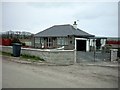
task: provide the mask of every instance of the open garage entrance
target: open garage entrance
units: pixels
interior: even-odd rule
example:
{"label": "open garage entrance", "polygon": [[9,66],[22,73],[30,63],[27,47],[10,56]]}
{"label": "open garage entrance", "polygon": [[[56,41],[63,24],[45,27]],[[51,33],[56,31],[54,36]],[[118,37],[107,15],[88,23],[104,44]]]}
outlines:
{"label": "open garage entrance", "polygon": [[76,40],[76,50],[79,51],[86,51],[86,40]]}
{"label": "open garage entrance", "polygon": [[85,60],[81,57],[86,57],[86,54],[85,54],[88,50],[89,52],[89,46],[88,39],[84,38],[75,38],[75,51],[76,49],[75,56],[75,62],[80,63],[82,59],[83,60]]}

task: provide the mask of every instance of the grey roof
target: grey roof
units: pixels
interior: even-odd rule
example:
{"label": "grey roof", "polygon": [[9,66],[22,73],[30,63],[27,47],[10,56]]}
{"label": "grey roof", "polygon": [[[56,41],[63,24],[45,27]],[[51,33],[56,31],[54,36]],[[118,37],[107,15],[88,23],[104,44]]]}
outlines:
{"label": "grey roof", "polygon": [[57,37],[64,36],[73,35],[78,36],[89,37],[93,37],[95,36],[90,34],[86,32],[84,32],[84,31],[77,28],[76,30],[72,25],[68,24],[66,25],[55,25],[47,29],[36,34],[35,33],[35,37]]}

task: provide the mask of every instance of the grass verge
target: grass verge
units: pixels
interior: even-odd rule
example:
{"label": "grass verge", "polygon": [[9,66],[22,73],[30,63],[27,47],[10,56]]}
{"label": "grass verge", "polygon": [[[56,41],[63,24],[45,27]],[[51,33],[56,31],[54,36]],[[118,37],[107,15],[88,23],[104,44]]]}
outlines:
{"label": "grass verge", "polygon": [[[37,56],[26,54],[21,54],[20,58],[22,58],[28,61],[28,60],[31,61],[35,62],[38,61],[45,61],[45,60]],[[13,56],[13,54],[6,52],[0,52],[0,55]]]}
{"label": "grass verge", "polygon": [[0,55],[4,55],[11,56],[11,53],[5,52],[0,52]]}
{"label": "grass verge", "polygon": [[21,54],[21,57],[27,59],[29,59],[33,61],[45,61],[45,60],[37,56],[25,54]]}

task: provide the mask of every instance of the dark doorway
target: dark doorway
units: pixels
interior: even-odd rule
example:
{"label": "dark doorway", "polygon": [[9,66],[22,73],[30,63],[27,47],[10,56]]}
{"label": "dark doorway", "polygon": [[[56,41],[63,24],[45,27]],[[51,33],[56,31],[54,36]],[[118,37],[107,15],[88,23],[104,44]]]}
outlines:
{"label": "dark doorway", "polygon": [[86,40],[77,40],[77,44],[76,42],[77,47],[77,51],[86,51]]}

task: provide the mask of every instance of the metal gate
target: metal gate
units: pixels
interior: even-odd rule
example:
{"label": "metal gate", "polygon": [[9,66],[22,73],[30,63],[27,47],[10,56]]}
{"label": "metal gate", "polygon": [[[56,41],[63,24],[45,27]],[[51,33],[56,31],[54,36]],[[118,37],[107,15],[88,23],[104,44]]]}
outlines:
{"label": "metal gate", "polygon": [[103,52],[99,51],[95,52],[88,52],[80,51],[76,51],[76,61],[77,63],[84,62],[95,62],[106,61],[110,61],[110,53]]}

